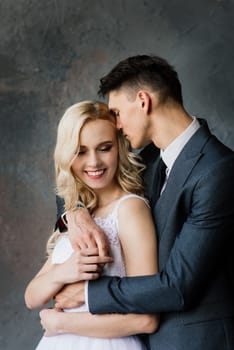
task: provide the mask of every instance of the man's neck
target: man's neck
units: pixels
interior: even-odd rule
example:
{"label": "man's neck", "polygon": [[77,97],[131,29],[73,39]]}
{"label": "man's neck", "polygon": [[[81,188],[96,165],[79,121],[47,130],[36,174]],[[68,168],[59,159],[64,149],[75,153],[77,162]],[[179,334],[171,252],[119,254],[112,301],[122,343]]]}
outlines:
{"label": "man's neck", "polygon": [[167,148],[169,144],[170,144],[180,135],[186,130],[193,120],[191,116],[186,112],[182,106],[171,107],[169,106],[164,106],[157,110],[154,117],[152,124],[152,129],[153,131],[152,136],[152,140],[157,147],[163,150]]}

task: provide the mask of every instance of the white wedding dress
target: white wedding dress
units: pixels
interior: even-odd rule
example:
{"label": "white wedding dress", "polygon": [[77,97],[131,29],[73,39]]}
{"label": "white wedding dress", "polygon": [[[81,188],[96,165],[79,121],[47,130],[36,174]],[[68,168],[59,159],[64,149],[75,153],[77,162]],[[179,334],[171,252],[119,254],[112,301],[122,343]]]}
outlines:
{"label": "white wedding dress", "polygon": [[[35,350],[146,350],[145,346],[143,345],[138,336],[130,336],[118,338],[110,338],[112,339],[102,338],[87,337],[71,334],[62,334],[49,337],[43,336]],[[112,256],[114,257],[114,262],[110,264],[106,264],[104,270],[104,275],[125,276],[125,269],[120,243],[118,236],[118,210],[120,203],[128,198],[133,197],[143,198],[130,193],[120,198],[111,213],[106,218],[94,217],[95,222],[100,226],[108,237]],[[63,234],[56,244],[52,254],[52,263],[61,263],[69,258],[73,251],[70,241],[67,235]],[[64,312],[82,312],[87,311],[87,306],[83,305],[82,307],[64,310]]]}

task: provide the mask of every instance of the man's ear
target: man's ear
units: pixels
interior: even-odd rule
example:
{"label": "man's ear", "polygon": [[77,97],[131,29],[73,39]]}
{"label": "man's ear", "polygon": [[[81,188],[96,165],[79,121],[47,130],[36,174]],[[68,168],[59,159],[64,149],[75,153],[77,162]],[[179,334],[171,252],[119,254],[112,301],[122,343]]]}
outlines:
{"label": "man's ear", "polygon": [[152,108],[152,99],[151,94],[147,91],[143,90],[139,90],[137,94],[137,98],[141,109],[146,113],[144,114],[149,114],[151,112]]}

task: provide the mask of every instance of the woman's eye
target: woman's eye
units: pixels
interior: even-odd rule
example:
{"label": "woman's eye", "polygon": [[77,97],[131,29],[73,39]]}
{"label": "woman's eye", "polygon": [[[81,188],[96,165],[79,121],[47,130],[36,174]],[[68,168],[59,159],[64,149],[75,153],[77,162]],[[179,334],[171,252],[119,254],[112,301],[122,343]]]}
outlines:
{"label": "woman's eye", "polygon": [[85,151],[84,150],[80,150],[77,154],[77,156],[81,156],[85,154]]}
{"label": "woman's eye", "polygon": [[102,152],[107,152],[111,150],[112,146],[113,145],[107,145],[109,146],[101,147],[100,150]]}

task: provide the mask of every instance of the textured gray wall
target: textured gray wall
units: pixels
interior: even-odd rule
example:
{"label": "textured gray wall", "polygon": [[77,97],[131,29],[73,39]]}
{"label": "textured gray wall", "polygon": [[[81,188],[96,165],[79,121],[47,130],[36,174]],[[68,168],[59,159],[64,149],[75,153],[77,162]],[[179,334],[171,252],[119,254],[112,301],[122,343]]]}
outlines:
{"label": "textured gray wall", "polygon": [[1,234],[0,256],[1,270],[0,301],[0,349],[9,350],[33,349],[42,333],[39,324],[38,311],[28,311],[24,305],[23,295],[26,284],[44,261],[45,243],[53,227],[56,211],[55,207],[53,162],[52,157],[57,123],[67,106],[81,99],[97,98],[96,94],[99,78],[121,59],[133,54],[146,53],[155,53],[167,58],[177,69],[183,84],[185,105],[190,113],[207,119],[211,128],[225,144],[234,149],[234,121],[233,117],[234,101],[234,65],[233,24],[234,2],[230,0],[170,0],[49,0],[0,0],[0,109],[0,189],[1,197],[0,212]]}

